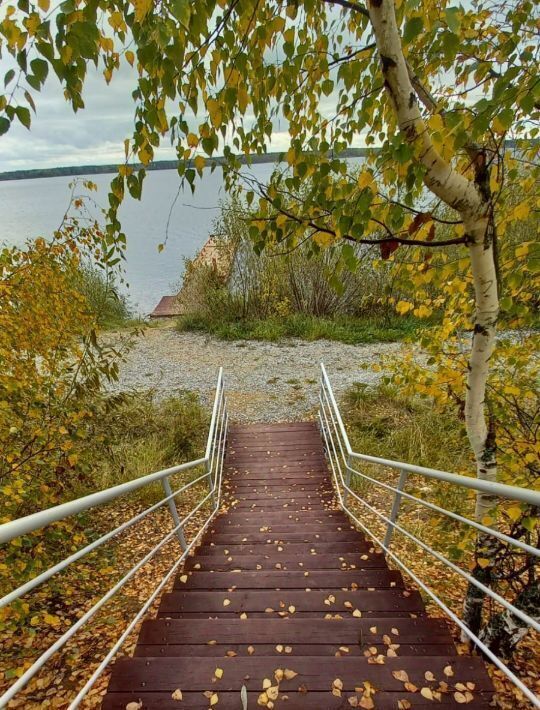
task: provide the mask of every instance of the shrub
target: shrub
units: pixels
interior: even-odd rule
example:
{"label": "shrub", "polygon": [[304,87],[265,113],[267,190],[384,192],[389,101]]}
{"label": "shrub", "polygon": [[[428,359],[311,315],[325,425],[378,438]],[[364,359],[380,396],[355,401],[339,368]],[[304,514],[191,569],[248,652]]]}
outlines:
{"label": "shrub", "polygon": [[76,270],[74,279],[77,290],[83,295],[91,312],[100,328],[113,328],[123,326],[132,316],[126,297],[119,293],[114,275],[109,270],[101,268],[89,262],[85,262]]}
{"label": "shrub", "polygon": [[[183,304],[188,318],[215,324],[251,320],[279,319],[298,315],[330,319],[338,316],[377,317],[381,320],[395,317],[394,308],[386,301],[393,288],[392,266],[385,263],[374,269],[371,248],[364,246],[352,247],[356,258],[354,270],[349,270],[344,261],[341,247],[320,250],[311,240],[286,252],[282,245],[276,245],[259,255],[254,250],[248,227],[252,214],[247,207],[235,199],[222,205],[221,214],[214,227],[219,246],[225,258],[231,261],[230,273],[225,281],[211,266],[201,265],[194,268],[193,262],[187,262]],[[191,321],[183,321],[184,327]]]}

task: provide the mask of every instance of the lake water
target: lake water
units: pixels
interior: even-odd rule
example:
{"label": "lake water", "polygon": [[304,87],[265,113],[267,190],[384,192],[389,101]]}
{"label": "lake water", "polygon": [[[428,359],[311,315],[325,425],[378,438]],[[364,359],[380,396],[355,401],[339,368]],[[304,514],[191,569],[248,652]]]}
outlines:
{"label": "lake water", "polygon": [[[135,313],[148,314],[163,295],[174,293],[178,286],[183,270],[183,257],[192,258],[205,242],[212,231],[213,222],[219,214],[219,200],[226,198],[220,168],[212,174],[206,169],[202,179],[198,181],[194,196],[188,189],[180,193],[175,201],[179,186],[179,175],[173,170],[149,172],[145,180],[142,199],[139,203],[127,196],[120,213],[123,229],[127,236],[127,248],[125,269],[129,299]],[[0,182],[0,243],[22,245],[26,239],[39,236],[50,237],[61,222],[69,201],[69,184],[74,177],[59,177]],[[107,193],[111,175],[93,175],[88,178],[98,185],[97,202],[103,206],[107,205]],[[265,180],[270,176],[273,166],[269,164],[253,165],[252,172],[258,179]],[[158,253],[158,245],[165,240],[169,213],[171,213],[167,242],[163,251]]]}

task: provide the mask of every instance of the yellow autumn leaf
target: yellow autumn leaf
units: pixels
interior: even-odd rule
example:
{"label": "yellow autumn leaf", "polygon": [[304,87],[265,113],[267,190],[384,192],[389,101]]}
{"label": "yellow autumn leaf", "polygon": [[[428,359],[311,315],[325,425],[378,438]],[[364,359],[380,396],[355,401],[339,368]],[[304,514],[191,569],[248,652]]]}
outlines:
{"label": "yellow autumn leaf", "polygon": [[244,114],[246,110],[249,103],[249,96],[246,90],[243,86],[239,86],[237,93],[237,100],[239,109],[242,114]]}
{"label": "yellow autumn leaf", "polygon": [[208,99],[206,107],[212,124],[214,128],[218,128],[221,124],[222,118],[222,114],[221,107],[218,101],[214,99]]}
{"label": "yellow autumn leaf", "polygon": [[402,300],[398,302],[396,306],[396,310],[399,314],[403,315],[407,313],[414,308],[414,304],[406,301]]}
{"label": "yellow autumn leaf", "polygon": [[512,214],[512,218],[518,220],[524,220],[528,218],[530,213],[530,205],[526,202],[522,202],[514,208]]}
{"label": "yellow autumn leaf", "polygon": [[435,114],[429,118],[427,122],[428,126],[432,132],[440,132],[444,130],[444,123],[441,114]]}
{"label": "yellow autumn leaf", "polygon": [[502,123],[498,116],[496,116],[493,121],[492,126],[493,130],[497,133],[504,133],[506,130],[505,126]]}
{"label": "yellow autumn leaf", "polygon": [[39,15],[36,13],[32,13],[25,21],[24,23],[28,32],[30,36],[34,36],[41,23]]}
{"label": "yellow autumn leaf", "polygon": [[110,16],[108,21],[111,26],[114,30],[120,30],[124,25],[124,20],[122,14],[118,11],[114,11]]}
{"label": "yellow autumn leaf", "polygon": [[516,505],[517,506],[512,506],[506,509],[506,512],[510,519],[515,522],[516,521],[521,517],[522,511],[521,507]]}
{"label": "yellow autumn leaf", "polygon": [[152,148],[146,143],[138,150],[138,156],[140,160],[144,165],[148,165],[151,160],[153,156]]}
{"label": "yellow autumn leaf", "polygon": [[137,22],[141,22],[149,12],[153,5],[153,0],[132,0],[133,5],[135,10],[135,19]]}
{"label": "yellow autumn leaf", "polygon": [[321,232],[317,232],[313,237],[314,241],[323,248],[325,248],[329,246],[333,243],[334,239],[333,235]]}
{"label": "yellow autumn leaf", "polygon": [[418,307],[414,309],[413,314],[418,317],[421,318],[425,318],[429,317],[432,313],[432,309],[423,304]]}
{"label": "yellow autumn leaf", "polygon": [[358,181],[358,185],[360,189],[370,188],[374,192],[376,191],[376,187],[373,175],[370,171],[364,171],[359,174]]}
{"label": "yellow autumn leaf", "polygon": [[50,0],[38,0],[38,5],[41,10],[47,13],[50,7]]}
{"label": "yellow autumn leaf", "polygon": [[200,171],[205,167],[206,162],[204,157],[200,155],[197,155],[194,159],[194,165],[197,170]]}
{"label": "yellow autumn leaf", "polygon": [[131,66],[133,66],[135,59],[135,57],[134,53],[130,50],[126,50],[125,55],[125,57],[128,62]]}
{"label": "yellow autumn leaf", "polygon": [[118,169],[119,174],[125,177],[130,176],[133,172],[133,168],[129,166],[124,164],[125,165],[120,165]]}

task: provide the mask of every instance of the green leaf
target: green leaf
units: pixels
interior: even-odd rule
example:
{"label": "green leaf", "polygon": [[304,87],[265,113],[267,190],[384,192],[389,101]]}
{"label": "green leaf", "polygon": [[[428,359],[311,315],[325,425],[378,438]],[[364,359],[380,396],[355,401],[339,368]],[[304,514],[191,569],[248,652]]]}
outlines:
{"label": "green leaf", "polygon": [[191,11],[190,4],[189,0],[173,0],[171,7],[171,11],[173,15],[186,29],[188,28],[191,15]]}
{"label": "green leaf", "polygon": [[332,92],[334,88],[334,83],[332,80],[328,79],[322,83],[321,88],[325,96],[329,96]]}
{"label": "green leaf", "polygon": [[39,58],[35,58],[30,62],[30,66],[34,74],[41,83],[43,83],[47,77],[48,73],[48,63],[44,60]]}
{"label": "green leaf", "polygon": [[4,79],[4,87],[7,87],[10,82],[12,81],[15,76],[15,71],[14,69],[10,69],[10,70],[6,72]]}
{"label": "green leaf", "polygon": [[423,31],[423,19],[420,17],[412,17],[406,21],[403,33],[403,38],[406,43],[410,43],[413,39]]}
{"label": "green leaf", "polygon": [[21,106],[15,107],[15,113],[22,124],[28,129],[30,128],[31,120],[31,116],[30,112],[28,108]]}
{"label": "green leaf", "polygon": [[445,15],[447,24],[449,28],[453,33],[458,34],[460,29],[460,9],[457,7],[449,7],[445,9]]}
{"label": "green leaf", "polygon": [[9,130],[10,126],[11,125],[9,120],[8,119],[4,117],[0,117],[0,136],[5,134]]}

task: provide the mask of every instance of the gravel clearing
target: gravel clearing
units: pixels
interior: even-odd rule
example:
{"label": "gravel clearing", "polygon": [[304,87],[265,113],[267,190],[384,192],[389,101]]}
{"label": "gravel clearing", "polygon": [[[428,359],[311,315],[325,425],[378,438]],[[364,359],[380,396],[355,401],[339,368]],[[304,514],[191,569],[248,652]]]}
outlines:
{"label": "gravel clearing", "polygon": [[353,382],[376,383],[382,373],[361,369],[362,363],[374,364],[383,356],[397,352],[404,346],[400,343],[383,343],[360,345],[352,345],[323,340],[310,342],[294,339],[273,343],[261,341],[223,341],[201,334],[177,332],[170,326],[147,329],[144,335],[138,339],[121,368],[119,381],[109,388],[114,392],[139,389],[153,389],[158,399],[173,395],[182,390],[196,391],[207,405],[212,402],[218,368],[223,365],[230,414],[233,421],[242,422],[269,421],[289,421],[314,417],[318,397],[319,363],[324,362],[337,397]]}

